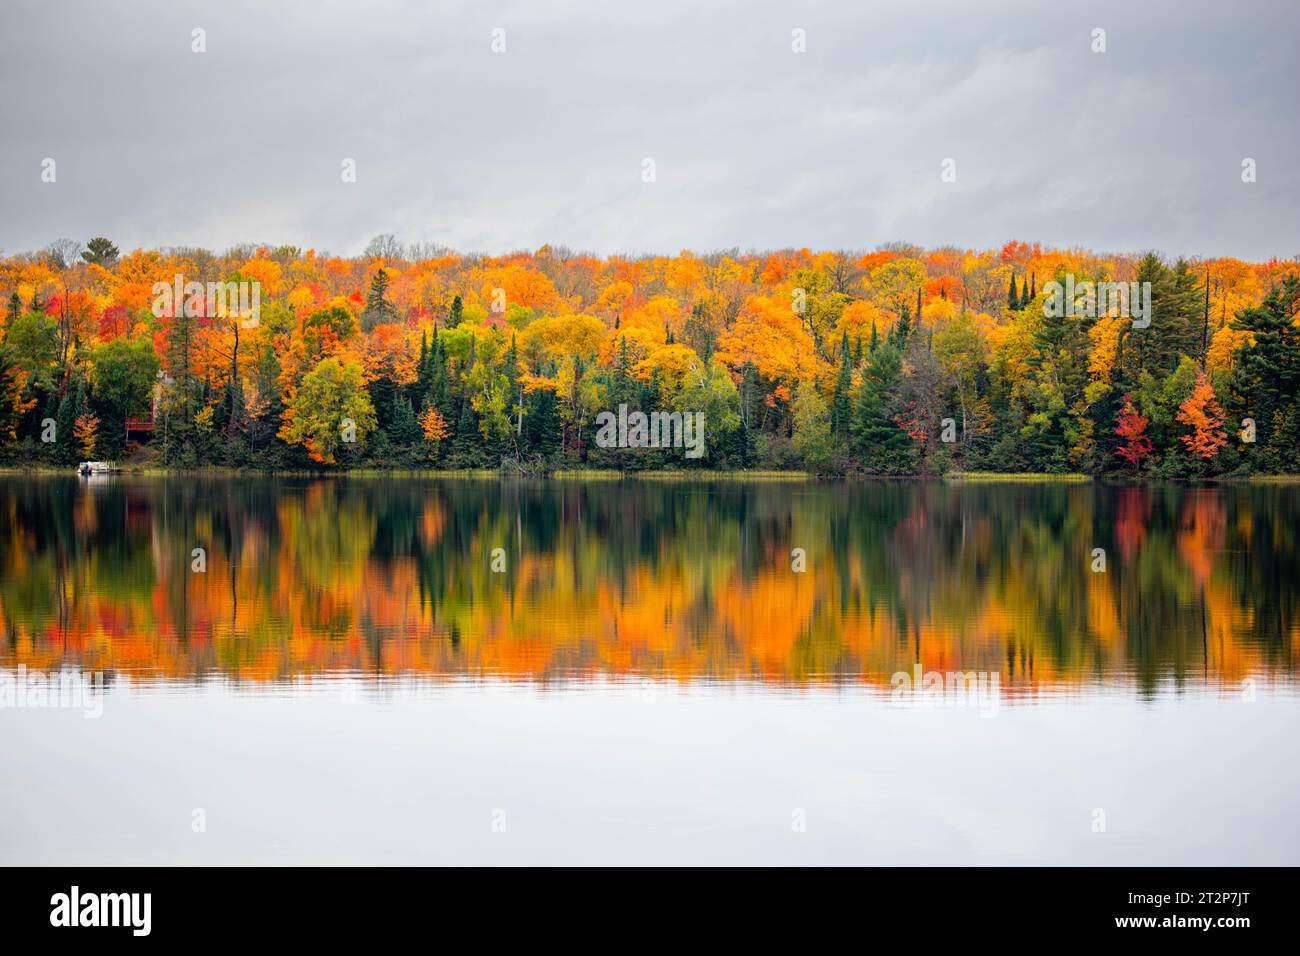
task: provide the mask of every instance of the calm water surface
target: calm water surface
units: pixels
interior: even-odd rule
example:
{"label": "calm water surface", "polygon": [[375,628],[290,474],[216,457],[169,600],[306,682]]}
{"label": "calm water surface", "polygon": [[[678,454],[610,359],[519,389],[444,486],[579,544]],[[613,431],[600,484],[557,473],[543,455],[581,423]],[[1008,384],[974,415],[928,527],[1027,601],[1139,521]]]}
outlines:
{"label": "calm water surface", "polygon": [[[1106,487],[1100,485],[636,481],[508,482],[459,479],[76,479],[0,476],[0,862],[801,862],[1300,863],[1297,663],[1300,486]],[[81,699],[56,693],[59,676],[99,681]]]}

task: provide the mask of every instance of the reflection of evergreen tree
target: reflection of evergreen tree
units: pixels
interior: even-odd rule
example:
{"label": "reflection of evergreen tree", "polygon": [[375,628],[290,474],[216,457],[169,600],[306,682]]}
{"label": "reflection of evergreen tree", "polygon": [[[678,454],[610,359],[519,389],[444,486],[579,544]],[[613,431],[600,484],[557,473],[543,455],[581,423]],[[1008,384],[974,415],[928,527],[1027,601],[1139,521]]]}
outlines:
{"label": "reflection of evergreen tree", "polygon": [[[1230,679],[1243,665],[1290,673],[1297,606],[1293,582],[1300,573],[1300,498],[1286,486],[1156,487],[1044,484],[999,485],[892,482],[790,484],[703,481],[619,482],[337,479],[244,480],[198,477],[89,485],[73,478],[0,477],[7,509],[0,513],[0,616],[7,628],[0,663],[86,654],[102,669],[177,662],[186,675],[299,673],[333,665],[457,670],[510,658],[520,634],[547,636],[511,665],[553,674],[612,665],[728,678],[762,671],[779,680],[883,680],[917,662],[950,661],[953,669],[999,671],[1008,682],[1084,681],[1132,674],[1142,694],[1206,678]],[[616,629],[648,622],[667,638],[645,649]],[[797,544],[808,549],[807,576],[788,572],[789,552]],[[487,563],[492,547],[506,548],[510,573],[495,576]],[[783,608],[779,618],[756,620],[745,610],[751,602]],[[207,578],[190,571],[192,548],[207,549]],[[1106,574],[1090,573],[1092,547],[1107,551]],[[584,632],[580,640],[553,626],[555,613]],[[110,642],[82,640],[113,628]]]}

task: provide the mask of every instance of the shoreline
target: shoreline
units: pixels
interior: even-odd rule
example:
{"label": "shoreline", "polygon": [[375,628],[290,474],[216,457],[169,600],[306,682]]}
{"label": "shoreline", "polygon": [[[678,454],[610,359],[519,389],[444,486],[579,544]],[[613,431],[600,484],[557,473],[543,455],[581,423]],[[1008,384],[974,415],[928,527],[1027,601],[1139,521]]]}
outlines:
{"label": "shoreline", "polygon": [[[1300,484],[1300,474],[1221,476],[1190,479],[1115,475],[1090,475],[1083,473],[997,472],[955,471],[940,475],[818,475],[804,471],[754,470],[701,470],[655,469],[640,471],[623,471],[611,469],[559,469],[542,474],[517,474],[495,469],[402,469],[360,468],[344,470],[308,469],[261,470],[214,466],[201,468],[135,467],[128,466],[95,478],[180,478],[184,477],[261,478],[408,478],[595,481],[644,480],[667,481],[766,481],[770,482],[871,481],[940,482],[971,484],[1252,484]],[[0,476],[81,477],[72,466],[56,467],[45,465],[0,465]]]}

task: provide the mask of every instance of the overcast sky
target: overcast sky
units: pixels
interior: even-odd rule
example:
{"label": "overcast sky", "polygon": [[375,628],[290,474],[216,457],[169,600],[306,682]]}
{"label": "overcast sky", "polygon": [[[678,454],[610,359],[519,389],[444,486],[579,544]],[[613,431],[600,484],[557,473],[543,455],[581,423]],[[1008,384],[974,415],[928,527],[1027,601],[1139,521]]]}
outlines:
{"label": "overcast sky", "polygon": [[[0,251],[40,249],[56,238],[107,235],[124,248],[266,241],[355,255],[377,233],[489,253],[556,243],[603,254],[795,247],[867,249],[887,241],[993,248],[1012,238],[1099,250],[1260,258],[1300,254],[1300,2],[1192,2],[767,2],[560,0],[553,2],[334,2],[5,0],[0,40]],[[1242,183],[1244,157],[1256,159],[1258,182]],[[956,159],[956,183],[940,182],[943,159]],[[357,182],[341,182],[343,158],[356,159]],[[40,181],[44,158],[56,160],[57,182]],[[206,30],[206,53],[190,51],[195,27]],[[1106,53],[1091,52],[1095,27],[1106,29]],[[806,53],[791,51],[795,28],[806,30]],[[505,53],[492,52],[492,30],[505,29]],[[646,158],[655,162],[656,182],[641,181]]]}

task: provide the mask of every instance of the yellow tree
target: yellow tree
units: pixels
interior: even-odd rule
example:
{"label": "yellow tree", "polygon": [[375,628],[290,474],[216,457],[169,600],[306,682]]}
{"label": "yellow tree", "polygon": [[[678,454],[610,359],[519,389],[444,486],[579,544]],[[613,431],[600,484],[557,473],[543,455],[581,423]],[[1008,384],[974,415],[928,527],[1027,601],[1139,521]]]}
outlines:
{"label": "yellow tree", "polygon": [[656,376],[667,404],[679,393],[691,372],[703,365],[697,353],[687,345],[675,344],[658,346],[645,360],[635,364],[634,371],[644,381],[649,381]]}
{"label": "yellow tree", "polygon": [[754,296],[745,303],[732,326],[720,337],[717,356],[736,372],[748,362],[753,362],[759,373],[769,380],[781,383],[791,395],[802,377],[809,377],[820,382],[829,374],[829,367],[817,357],[813,341],[797,312],[788,303],[774,298]]}
{"label": "yellow tree", "polygon": [[569,314],[537,318],[526,327],[520,337],[520,347],[525,354],[537,358],[555,358],[593,355],[597,352],[605,338],[607,330],[603,322],[595,316]]}
{"label": "yellow tree", "polygon": [[76,418],[74,425],[74,435],[77,445],[87,460],[93,459],[97,441],[100,418],[92,412],[86,412]]}
{"label": "yellow tree", "polygon": [[287,442],[304,446],[313,460],[325,464],[336,464],[337,456],[346,445],[364,446],[365,438],[377,425],[375,412],[364,384],[364,376],[360,363],[354,360],[343,362],[332,356],[323,360],[310,372],[305,375],[286,412],[279,436]]}

